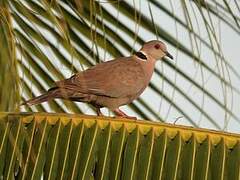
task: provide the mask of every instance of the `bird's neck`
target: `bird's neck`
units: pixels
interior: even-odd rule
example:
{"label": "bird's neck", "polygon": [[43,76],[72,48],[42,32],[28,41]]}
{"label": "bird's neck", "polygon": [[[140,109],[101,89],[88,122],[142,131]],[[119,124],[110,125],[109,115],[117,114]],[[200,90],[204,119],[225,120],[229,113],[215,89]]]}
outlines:
{"label": "bird's neck", "polygon": [[149,82],[151,78],[154,71],[154,67],[155,67],[156,60],[151,57],[147,57],[147,61],[139,61],[139,62],[141,65],[145,74],[146,78],[147,81]]}

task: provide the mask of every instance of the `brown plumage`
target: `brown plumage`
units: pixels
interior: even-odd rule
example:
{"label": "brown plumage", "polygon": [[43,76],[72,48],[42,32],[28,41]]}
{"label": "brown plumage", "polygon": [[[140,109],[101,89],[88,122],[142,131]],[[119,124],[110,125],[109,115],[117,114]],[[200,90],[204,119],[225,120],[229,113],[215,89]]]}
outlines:
{"label": "brown plumage", "polygon": [[98,64],[84,71],[78,73],[68,79],[66,79],[56,82],[56,86],[50,89],[44,94],[27,101],[22,104],[34,105],[57,98],[65,99],[73,101],[86,102],[91,104],[97,108],[97,114],[101,116],[100,107],[106,107],[115,112],[116,115],[120,116],[129,117],[119,109],[119,107],[130,103],[140,95],[148,85],[154,70],[155,63],[157,59],[160,59],[165,56],[172,57],[167,51],[166,46],[160,41],[154,40],[146,43],[143,46],[135,55],[128,57],[124,57]]}

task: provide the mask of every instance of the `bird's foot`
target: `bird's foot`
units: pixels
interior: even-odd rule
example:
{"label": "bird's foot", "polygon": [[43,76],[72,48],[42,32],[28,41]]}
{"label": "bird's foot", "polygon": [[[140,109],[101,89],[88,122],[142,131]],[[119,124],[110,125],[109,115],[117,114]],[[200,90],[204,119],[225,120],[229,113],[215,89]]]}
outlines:
{"label": "bird's foot", "polygon": [[119,117],[121,117],[129,119],[137,120],[137,118],[135,117],[129,116],[119,109],[115,109],[113,112]]}

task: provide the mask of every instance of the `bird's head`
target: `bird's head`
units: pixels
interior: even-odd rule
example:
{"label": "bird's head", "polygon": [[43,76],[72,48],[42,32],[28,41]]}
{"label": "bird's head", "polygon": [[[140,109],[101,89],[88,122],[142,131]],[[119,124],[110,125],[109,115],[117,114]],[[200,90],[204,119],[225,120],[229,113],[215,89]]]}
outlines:
{"label": "bird's head", "polygon": [[158,59],[160,59],[164,57],[165,56],[170,57],[168,58],[173,59],[173,57],[167,50],[167,49],[166,45],[162,42],[158,40],[153,40],[151,41],[150,41],[144,44],[142,48],[140,49],[140,53],[141,52],[146,55],[151,57],[157,60]]}

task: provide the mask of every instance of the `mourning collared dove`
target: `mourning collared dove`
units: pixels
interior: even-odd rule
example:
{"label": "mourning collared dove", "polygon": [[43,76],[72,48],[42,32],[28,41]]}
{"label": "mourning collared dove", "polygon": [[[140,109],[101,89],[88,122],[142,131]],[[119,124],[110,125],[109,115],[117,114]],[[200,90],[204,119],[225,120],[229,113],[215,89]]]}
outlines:
{"label": "mourning collared dove", "polygon": [[98,64],[84,71],[78,73],[67,79],[56,82],[56,86],[50,89],[44,94],[29,100],[22,104],[34,105],[57,98],[65,99],[73,101],[86,102],[96,107],[98,115],[102,115],[99,108],[106,107],[113,111],[118,116],[129,118],[131,118],[118,108],[121,106],[128,104],[140,96],[140,95],[148,85],[154,70],[155,64],[157,60],[167,56],[172,59],[173,59],[172,55],[168,52],[164,43],[157,40],[153,40],[144,44],[140,50],[130,57],[122,57],[109,61]]}

